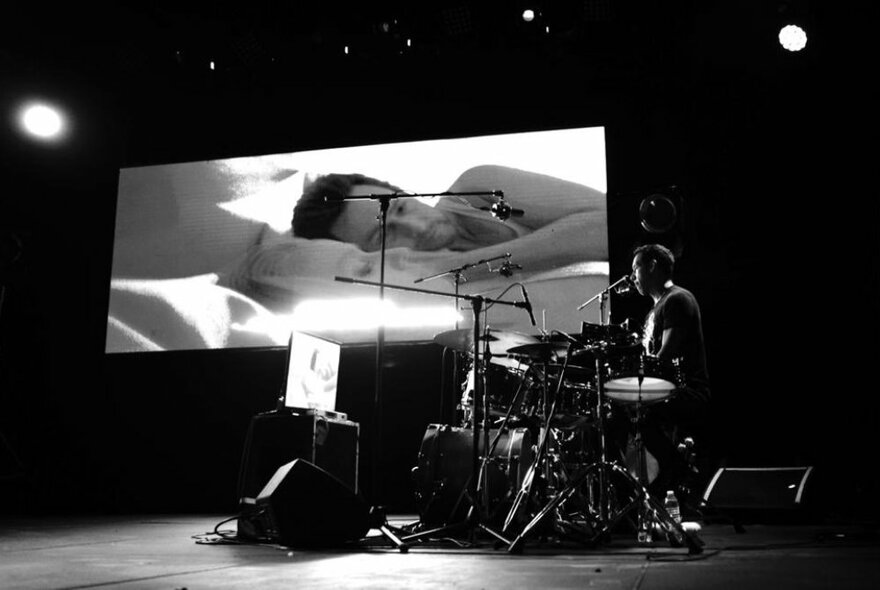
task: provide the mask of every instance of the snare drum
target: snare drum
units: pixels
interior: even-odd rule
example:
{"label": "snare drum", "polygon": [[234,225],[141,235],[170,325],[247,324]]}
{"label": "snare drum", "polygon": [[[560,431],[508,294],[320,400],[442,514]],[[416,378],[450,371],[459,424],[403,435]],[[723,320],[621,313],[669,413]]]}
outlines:
{"label": "snare drum", "polygon": [[642,403],[649,404],[660,402],[670,397],[678,387],[682,387],[683,382],[678,359],[671,361],[665,361],[653,356],[637,354],[608,359],[605,365],[606,371],[604,388],[605,394],[609,399],[626,404]]}
{"label": "snare drum", "polygon": [[[413,471],[415,495],[421,522],[430,526],[446,524],[464,519],[470,506],[466,495],[472,471],[473,430],[431,423],[427,428],[420,449],[417,466]],[[521,486],[524,477],[534,458],[532,437],[527,428],[521,428],[503,432],[487,464],[486,481],[489,503],[489,517],[497,523],[503,523],[511,504],[512,498]],[[496,428],[490,431],[490,445],[498,432]],[[484,443],[481,436],[478,447],[482,451]]]}

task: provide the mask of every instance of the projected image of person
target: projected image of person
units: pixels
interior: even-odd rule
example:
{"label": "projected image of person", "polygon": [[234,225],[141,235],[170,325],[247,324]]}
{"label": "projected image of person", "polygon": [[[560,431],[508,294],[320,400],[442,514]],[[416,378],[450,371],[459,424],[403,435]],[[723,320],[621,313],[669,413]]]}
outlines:
{"label": "projected image of person", "polygon": [[[541,174],[507,167],[486,165],[467,169],[445,192],[486,192],[485,196],[443,196],[429,204],[417,198],[393,198],[388,210],[386,230],[387,272],[396,279],[409,281],[447,267],[510,252],[513,262],[530,273],[555,269],[577,262],[607,260],[607,224],[604,193],[579,184]],[[227,277],[227,284],[272,308],[290,306],[290,291],[297,289],[297,277],[326,275],[343,270],[360,279],[376,275],[382,231],[377,221],[378,205],[374,199],[343,200],[347,196],[389,194],[405,195],[407,191],[391,183],[359,174],[331,174],[321,175],[306,186],[293,211],[292,228],[286,239],[257,243],[246,260]],[[296,248],[303,246],[300,239],[341,242],[357,247],[357,253],[349,252],[335,269],[308,268],[308,260],[289,258]],[[508,205],[525,213],[502,221],[488,211],[499,199],[488,192],[501,190]]]}
{"label": "projected image of person", "polygon": [[[292,329],[319,331],[345,342],[369,342],[377,324],[377,288],[335,281],[336,276],[377,283],[382,275],[377,200],[344,200],[349,196],[396,193],[388,210],[384,274],[386,285],[413,286],[416,279],[443,275],[419,286],[438,292],[520,297],[513,283],[526,285],[538,318],[546,311],[546,329],[576,330],[587,317],[575,308],[608,284],[608,245],[604,141],[602,128],[576,129],[354,147],[123,169],[120,178],[106,345],[107,352],[282,346]],[[387,289],[384,298],[396,315],[387,322],[389,340],[424,340],[470,319],[466,307],[450,298]],[[498,304],[486,310],[486,325],[506,323],[512,330],[535,330],[524,310]],[[507,205],[524,213],[503,220],[491,214],[500,190]],[[477,195],[402,198],[408,193],[482,193]],[[470,264],[458,285],[447,271]],[[509,253],[509,267],[500,262]],[[473,264],[494,259],[494,264]]]}

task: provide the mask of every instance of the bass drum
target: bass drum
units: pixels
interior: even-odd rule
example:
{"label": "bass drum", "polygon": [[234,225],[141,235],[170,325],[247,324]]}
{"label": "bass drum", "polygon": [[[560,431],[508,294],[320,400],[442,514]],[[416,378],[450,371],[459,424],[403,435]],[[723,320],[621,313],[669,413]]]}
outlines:
{"label": "bass drum", "polygon": [[[447,425],[431,424],[426,429],[418,457],[418,464],[413,470],[415,496],[421,523],[430,526],[440,526],[464,520],[470,507],[467,495],[472,469],[473,432],[469,429]],[[524,427],[502,433],[488,461],[486,471],[489,521],[493,524],[502,524],[512,503],[513,497],[521,486],[524,477],[534,459],[534,452],[531,434]],[[490,445],[499,432],[496,428],[490,431]],[[478,443],[482,458],[483,440]]]}

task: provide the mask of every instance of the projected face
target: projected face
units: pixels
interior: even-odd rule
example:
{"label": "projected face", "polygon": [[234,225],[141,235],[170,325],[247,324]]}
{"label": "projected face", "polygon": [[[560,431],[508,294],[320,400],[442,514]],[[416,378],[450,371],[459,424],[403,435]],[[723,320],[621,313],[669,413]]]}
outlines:
{"label": "projected face", "polygon": [[[386,248],[404,247],[425,251],[435,251],[444,248],[452,248],[456,243],[458,235],[453,216],[447,212],[425,204],[413,198],[400,198],[392,200],[387,215]],[[381,246],[381,231],[380,224],[377,220],[378,204],[371,200],[347,202],[330,228],[332,234],[342,241],[358,245],[362,250],[370,252],[379,250]],[[350,195],[391,194],[391,190],[376,185],[363,184],[353,186]]]}

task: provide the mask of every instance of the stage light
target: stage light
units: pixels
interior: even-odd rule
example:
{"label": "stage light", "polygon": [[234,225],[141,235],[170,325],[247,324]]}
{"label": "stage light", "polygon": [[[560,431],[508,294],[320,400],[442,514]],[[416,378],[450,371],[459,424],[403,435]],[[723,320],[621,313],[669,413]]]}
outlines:
{"label": "stage light", "polygon": [[788,51],[795,52],[802,50],[805,46],[807,42],[807,36],[805,31],[800,27],[796,25],[785,25],[780,31],[778,36],[780,44]]}
{"label": "stage light", "polygon": [[531,22],[533,21],[535,17],[535,13],[532,9],[527,9],[523,11],[522,15],[522,19],[526,22]]}
{"label": "stage light", "polygon": [[19,125],[22,131],[28,135],[41,141],[51,142],[61,140],[66,134],[68,124],[62,112],[52,105],[40,102],[32,102],[23,106],[19,111]]}

